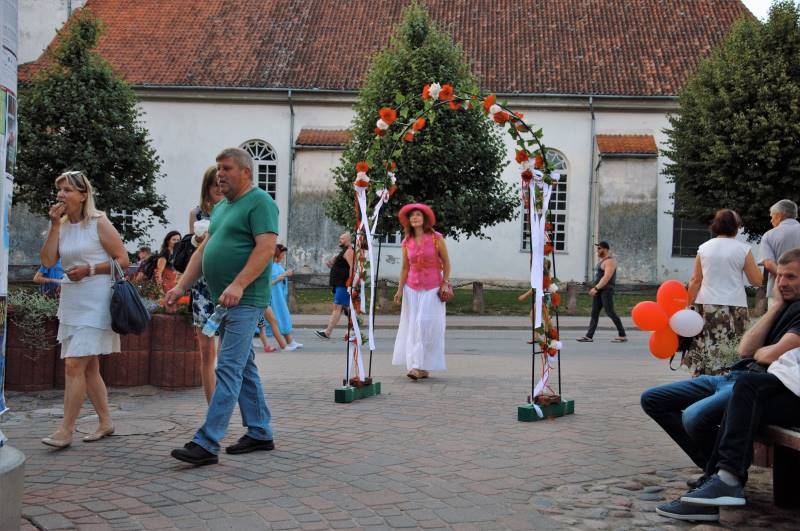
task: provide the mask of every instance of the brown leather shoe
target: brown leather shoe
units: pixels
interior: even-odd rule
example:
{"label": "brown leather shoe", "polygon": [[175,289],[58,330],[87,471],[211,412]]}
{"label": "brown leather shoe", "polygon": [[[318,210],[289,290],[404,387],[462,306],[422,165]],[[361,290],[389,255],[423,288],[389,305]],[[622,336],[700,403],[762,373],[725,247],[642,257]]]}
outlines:
{"label": "brown leather shoe", "polygon": [[421,379],[427,378],[429,377],[429,373],[427,370],[423,370],[419,369],[418,372],[418,377]]}
{"label": "brown leather shoe", "polygon": [[421,377],[418,369],[411,369],[407,374],[407,376],[413,380],[416,380]]}

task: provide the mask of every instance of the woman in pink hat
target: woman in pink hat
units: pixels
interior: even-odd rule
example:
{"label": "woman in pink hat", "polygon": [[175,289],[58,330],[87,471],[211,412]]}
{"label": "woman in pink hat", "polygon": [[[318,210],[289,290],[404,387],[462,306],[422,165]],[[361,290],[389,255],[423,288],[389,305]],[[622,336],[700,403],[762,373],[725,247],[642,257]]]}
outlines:
{"label": "woman in pink hat", "polygon": [[432,208],[420,203],[414,203],[403,206],[398,215],[406,236],[402,241],[403,259],[397,291],[394,296],[394,301],[402,304],[400,322],[393,353],[392,365],[405,365],[408,370],[408,377],[414,379],[427,378],[430,370],[445,370],[444,346],[446,321],[445,314],[445,303],[440,300],[439,293],[448,289],[451,268],[446,246],[441,234],[433,230],[436,219]]}

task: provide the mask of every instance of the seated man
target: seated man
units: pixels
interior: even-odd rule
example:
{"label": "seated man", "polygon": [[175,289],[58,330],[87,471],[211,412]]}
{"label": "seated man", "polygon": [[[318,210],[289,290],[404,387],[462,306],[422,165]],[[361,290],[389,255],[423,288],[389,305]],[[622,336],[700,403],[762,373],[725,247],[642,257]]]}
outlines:
{"label": "seated man", "polygon": [[753,442],[759,430],[769,423],[785,427],[800,425],[800,372],[798,368],[800,357],[800,248],[785,252],[778,261],[773,305],[766,314],[752,329],[756,332],[749,338],[754,341],[746,346],[743,338],[741,348],[755,348],[759,337],[765,337],[773,323],[789,320],[794,322],[777,344],[756,348],[753,357],[759,364],[768,367],[765,373],[744,374],[735,382],[714,449],[705,472],[711,475],[708,481],[683,495],[680,502],[712,507],[745,504],[743,489],[753,454]]}
{"label": "seated man", "polygon": [[[785,274],[780,296],[783,303],[769,310],[743,337],[739,347],[739,353],[744,359],[735,365],[727,375],[705,376],[661,386],[645,391],[641,399],[642,407],[679,445],[699,468],[707,470],[712,460],[718,428],[727,407],[735,381],[751,372],[763,373],[767,362],[761,352],[770,352],[773,356],[769,361],[800,344],[800,285],[795,293],[792,287],[794,281],[790,279],[791,275]],[[719,519],[718,507],[702,506],[676,500],[659,506],[656,511],[661,515],[683,520],[715,521]],[[786,253],[784,268],[788,271],[797,268],[800,272],[800,248]],[[692,488],[700,486],[708,479],[708,474],[704,474],[698,480],[687,482]]]}

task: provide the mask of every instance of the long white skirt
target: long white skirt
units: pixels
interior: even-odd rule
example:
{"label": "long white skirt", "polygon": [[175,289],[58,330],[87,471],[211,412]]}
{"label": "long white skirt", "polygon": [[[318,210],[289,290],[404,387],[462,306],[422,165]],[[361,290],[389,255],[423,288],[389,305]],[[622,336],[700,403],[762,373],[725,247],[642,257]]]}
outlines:
{"label": "long white skirt", "polygon": [[446,323],[445,304],[438,299],[438,288],[417,291],[405,286],[403,292],[403,298],[399,326],[395,343],[392,362],[393,365],[405,365],[408,370],[414,369],[431,370],[446,370],[445,357],[445,333]]}

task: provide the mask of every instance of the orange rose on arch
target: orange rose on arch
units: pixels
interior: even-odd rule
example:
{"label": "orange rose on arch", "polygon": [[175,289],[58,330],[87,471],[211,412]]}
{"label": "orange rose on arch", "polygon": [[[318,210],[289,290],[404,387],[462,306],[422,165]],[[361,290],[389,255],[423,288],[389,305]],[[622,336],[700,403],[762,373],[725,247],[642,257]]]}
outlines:
{"label": "orange rose on arch", "polygon": [[439,100],[446,101],[451,101],[454,97],[454,88],[449,84],[444,84],[441,89],[439,95]]}
{"label": "orange rose on arch", "polygon": [[493,115],[493,119],[496,123],[500,124],[504,124],[505,123],[509,120],[510,116],[508,112],[504,111],[499,111],[501,112],[498,112]]}
{"label": "orange rose on arch", "polygon": [[556,292],[557,293],[552,294],[551,299],[553,305],[555,306],[559,306],[561,298],[560,293]]}
{"label": "orange rose on arch", "polygon": [[418,131],[422,130],[425,126],[426,125],[426,121],[425,117],[420,117],[415,120],[415,121],[412,126],[413,131]]}
{"label": "orange rose on arch", "polygon": [[367,162],[363,161],[359,161],[356,165],[356,172],[358,173],[363,172],[365,173],[369,171],[369,166]]}
{"label": "orange rose on arch", "polygon": [[544,246],[544,254],[547,255],[551,254],[554,250],[554,247],[552,243],[546,243]]}
{"label": "orange rose on arch", "polygon": [[528,160],[528,154],[523,150],[517,150],[516,153],[515,158],[516,162],[520,164]]}
{"label": "orange rose on arch", "polygon": [[414,133],[413,131],[409,131],[403,136],[404,140],[408,142],[412,142],[414,138]]}
{"label": "orange rose on arch", "polygon": [[380,118],[385,122],[390,125],[397,119],[397,114],[395,110],[391,108],[385,107],[380,109],[379,114]]}
{"label": "orange rose on arch", "polygon": [[486,113],[488,113],[491,106],[495,104],[496,100],[496,96],[493,94],[490,95],[483,99],[483,107]]}
{"label": "orange rose on arch", "polygon": [[430,84],[426,84],[423,88],[422,93],[422,98],[423,100],[427,100],[431,99],[430,92]]}

